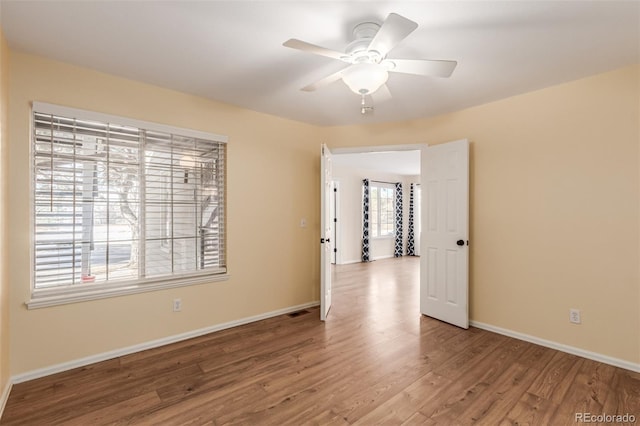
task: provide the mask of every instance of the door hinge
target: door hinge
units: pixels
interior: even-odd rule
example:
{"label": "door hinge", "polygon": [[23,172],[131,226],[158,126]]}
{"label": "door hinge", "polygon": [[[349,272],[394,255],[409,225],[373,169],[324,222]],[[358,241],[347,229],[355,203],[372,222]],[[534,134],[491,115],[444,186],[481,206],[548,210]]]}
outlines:
{"label": "door hinge", "polygon": [[337,192],[337,188],[334,187],[333,190],[333,192]]}
{"label": "door hinge", "polygon": [[337,248],[335,248],[333,249],[334,253],[337,253]]}
{"label": "door hinge", "polygon": [[334,223],[337,223],[337,218],[334,218],[333,222],[334,220]]}
{"label": "door hinge", "polygon": [[323,238],[321,238],[320,241],[321,244],[324,244],[325,243],[325,239]]}

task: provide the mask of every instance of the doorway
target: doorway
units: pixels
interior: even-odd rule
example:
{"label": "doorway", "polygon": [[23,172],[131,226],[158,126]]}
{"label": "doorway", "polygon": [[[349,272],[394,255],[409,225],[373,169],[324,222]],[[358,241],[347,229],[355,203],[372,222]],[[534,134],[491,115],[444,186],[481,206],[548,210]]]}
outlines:
{"label": "doorway", "polygon": [[[419,277],[419,260],[408,252],[410,207],[412,197],[414,205],[420,200],[411,196],[420,182],[421,145],[402,147],[394,146],[387,149],[379,147],[360,150],[344,149],[331,149],[332,189],[330,193],[332,237],[333,248],[337,250],[332,258],[332,276],[337,284],[353,273],[353,269],[388,274],[399,269],[391,265],[412,265],[410,269],[415,272],[414,278]],[[368,225],[371,237],[369,244],[372,263],[362,263],[363,213],[363,178],[370,182],[370,211],[371,221]],[[381,295],[394,290],[388,287],[400,286],[395,290],[404,292],[411,291],[416,293],[407,299],[412,301],[412,305],[406,308],[418,315],[419,285],[406,283],[407,288],[403,288],[402,280],[395,276],[387,276],[384,280],[385,284],[379,288]],[[402,236],[401,257],[395,257],[397,248],[396,233],[398,224],[395,220],[399,205],[401,210],[401,231]],[[420,208],[412,214],[413,228],[413,246],[420,237]],[[340,303],[339,297],[332,296],[332,303]],[[402,198],[399,204],[396,196]],[[375,286],[379,285],[374,282],[369,284]]]}
{"label": "doorway", "polygon": [[[321,165],[322,209],[321,224],[325,237],[321,239],[323,244],[331,235],[329,203],[333,196],[331,182],[333,177],[334,163],[339,164],[341,154],[352,159],[354,153],[368,153],[370,160],[385,167],[405,162],[380,161],[380,154],[406,153],[419,150],[420,184],[417,197],[421,200],[418,217],[420,238],[419,251],[428,254],[420,259],[420,313],[468,329],[468,261],[469,227],[469,140],[459,140],[430,147],[423,145],[394,146],[330,150],[324,144]],[[389,241],[383,241],[392,235],[388,231],[388,215],[395,215],[393,238],[394,242],[393,254],[385,257],[402,257],[406,253],[403,187],[407,182],[399,173],[392,182],[376,181],[392,185],[395,189],[395,203],[392,210],[381,203],[390,203],[390,196],[383,199],[375,196],[382,190],[375,185],[371,186],[369,177],[362,179],[362,199],[361,220],[353,220],[352,224],[360,222],[360,226],[343,226],[345,237],[339,236],[346,243],[351,242],[352,248],[360,249],[361,256],[357,255],[358,250],[351,251],[352,263],[359,262],[358,257],[367,262],[380,256],[373,247],[376,237],[381,247],[389,246]],[[328,255],[330,245],[325,244],[321,260],[321,271],[329,270],[321,275],[321,289],[330,289],[331,259]],[[326,314],[331,307],[331,298],[321,290],[321,319],[325,320]],[[357,177],[364,173],[352,164],[348,169],[351,183],[359,186]],[[362,231],[361,244],[352,244],[358,239],[357,228]],[[386,220],[383,226],[373,226],[377,216],[379,221]],[[357,204],[358,196],[342,198]],[[352,209],[351,220],[355,216]],[[353,238],[349,238],[349,228]]]}

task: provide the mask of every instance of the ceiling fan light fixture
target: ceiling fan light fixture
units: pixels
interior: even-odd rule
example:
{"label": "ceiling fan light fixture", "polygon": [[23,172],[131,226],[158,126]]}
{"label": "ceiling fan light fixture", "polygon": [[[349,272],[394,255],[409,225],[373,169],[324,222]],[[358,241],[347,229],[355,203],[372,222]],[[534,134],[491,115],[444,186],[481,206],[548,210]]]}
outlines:
{"label": "ceiling fan light fixture", "polygon": [[355,93],[361,95],[366,95],[371,94],[378,90],[381,86],[385,84],[388,79],[388,72],[382,67],[376,64],[368,63],[361,63],[350,66],[342,75],[342,79],[347,86]]}

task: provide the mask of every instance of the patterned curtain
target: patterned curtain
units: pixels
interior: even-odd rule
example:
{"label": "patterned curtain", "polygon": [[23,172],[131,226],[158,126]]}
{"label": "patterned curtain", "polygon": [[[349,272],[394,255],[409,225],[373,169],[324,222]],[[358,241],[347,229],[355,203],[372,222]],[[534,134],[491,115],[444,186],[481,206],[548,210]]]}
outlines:
{"label": "patterned curtain", "polygon": [[403,256],[403,211],[402,188],[402,183],[395,183],[395,226],[395,242],[394,257],[399,257]]}
{"label": "patterned curtain", "polygon": [[370,202],[369,183],[369,179],[363,179],[363,222],[362,245],[362,262],[370,262],[370,256],[369,249],[370,247],[369,243],[370,221],[369,217],[370,209]]}
{"label": "patterned curtain", "polygon": [[414,183],[411,183],[410,186],[409,215],[408,220],[408,226],[407,249],[407,255],[411,256],[415,256],[415,246],[414,223]]}

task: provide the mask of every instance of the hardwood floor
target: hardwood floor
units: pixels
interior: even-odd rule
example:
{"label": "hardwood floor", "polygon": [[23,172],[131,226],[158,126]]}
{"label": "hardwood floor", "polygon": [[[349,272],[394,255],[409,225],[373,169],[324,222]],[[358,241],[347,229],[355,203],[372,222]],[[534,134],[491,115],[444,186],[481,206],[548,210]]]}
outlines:
{"label": "hardwood floor", "polygon": [[334,272],[334,303],[327,322],[320,322],[318,308],[294,315],[285,315],[84,367],[14,386],[0,423],[4,425],[189,424],[297,425],[302,424],[340,425],[525,424],[576,424],[576,413],[619,415],[632,414],[640,424],[640,374],[474,328],[465,331],[419,314],[418,259],[407,257],[360,264],[337,266]]}

